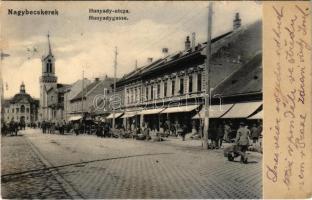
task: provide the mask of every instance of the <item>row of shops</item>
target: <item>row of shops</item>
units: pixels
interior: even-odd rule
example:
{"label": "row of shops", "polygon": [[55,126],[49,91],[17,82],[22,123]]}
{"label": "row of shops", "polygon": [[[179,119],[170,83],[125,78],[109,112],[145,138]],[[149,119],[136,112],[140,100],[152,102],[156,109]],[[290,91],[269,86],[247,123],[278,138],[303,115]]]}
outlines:
{"label": "row of shops", "polygon": [[[206,43],[189,45],[188,37],[185,43],[185,49],[177,53],[167,55],[144,66],[138,67],[133,71],[125,75],[116,82],[116,94],[120,97],[122,103],[120,107],[114,111],[108,109],[106,113],[96,116],[91,116],[95,120],[103,121],[111,123],[114,117],[115,119],[116,128],[130,129],[148,127],[153,130],[161,131],[164,126],[170,127],[173,125],[186,125],[188,132],[193,132],[201,129],[205,115],[204,102],[206,74],[204,66],[205,62]],[[247,26],[241,27],[237,27],[232,31],[221,35],[212,39],[212,54],[210,70],[210,83],[211,87],[209,103],[209,112],[210,126],[214,126],[218,124],[231,123],[235,130],[242,121],[250,125],[255,123],[259,125],[262,123],[262,56],[261,29],[262,25],[261,20]],[[83,116],[72,116],[69,120],[77,120]]]}
{"label": "row of shops", "polygon": [[[116,127],[119,128],[123,127],[126,129],[131,129],[131,127],[139,128],[148,127],[153,130],[160,131],[162,127],[165,123],[168,123],[169,127],[174,124],[178,124],[180,125],[185,124],[190,132],[194,129],[198,131],[203,122],[205,115],[205,109],[203,105],[183,105],[185,106],[163,108],[159,108],[145,109],[135,111],[115,112]],[[261,122],[262,118],[262,101],[257,101],[255,102],[248,102],[231,104],[227,104],[213,105],[209,106],[209,117],[212,122],[220,123],[224,123],[230,121],[235,125],[242,121],[249,123],[256,123]],[[103,119],[111,123],[113,119],[113,112]]]}

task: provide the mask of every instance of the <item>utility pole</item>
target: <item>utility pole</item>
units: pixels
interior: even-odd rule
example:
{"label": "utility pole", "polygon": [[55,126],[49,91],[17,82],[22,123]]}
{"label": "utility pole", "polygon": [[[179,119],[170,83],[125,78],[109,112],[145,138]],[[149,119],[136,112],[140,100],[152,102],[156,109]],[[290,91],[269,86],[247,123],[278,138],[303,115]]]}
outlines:
{"label": "utility pole", "polygon": [[[113,97],[115,100],[116,88],[116,81],[117,65],[117,59],[118,51],[116,46],[115,48],[115,52],[114,67],[114,84],[113,93]],[[115,106],[111,107],[113,108],[113,114],[112,129],[114,133],[115,130]]]}
{"label": "utility pole", "polygon": [[84,113],[83,111],[84,103],[83,104],[84,96],[84,69],[82,72],[82,97],[81,106],[82,118]]}
{"label": "utility pole", "polygon": [[212,24],[213,6],[213,2],[209,2],[208,11],[208,20],[207,39],[206,54],[205,71],[204,69],[206,79],[205,84],[205,108],[204,127],[204,138],[203,147],[204,149],[208,149],[208,136],[209,122],[209,118],[210,90],[210,65],[211,45],[211,34]]}

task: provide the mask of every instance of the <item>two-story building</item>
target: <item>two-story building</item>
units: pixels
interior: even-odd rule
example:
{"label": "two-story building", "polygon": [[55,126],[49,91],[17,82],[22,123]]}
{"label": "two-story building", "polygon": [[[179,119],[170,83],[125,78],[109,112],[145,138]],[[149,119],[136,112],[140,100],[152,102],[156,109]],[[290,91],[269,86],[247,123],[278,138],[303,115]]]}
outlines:
{"label": "two-story building", "polygon": [[[185,43],[185,49],[181,51],[165,56],[150,63],[145,66],[138,68],[121,78],[117,83],[117,90],[122,92],[124,100],[122,106],[116,112],[124,114],[119,117],[123,119],[124,126],[128,127],[133,123],[137,126],[142,126],[145,122],[152,128],[158,129],[164,122],[185,124],[191,129],[192,119],[199,111],[204,103],[203,96],[205,93],[205,82],[208,79],[205,76],[206,43],[198,44],[194,44],[195,39],[187,37]],[[262,22],[258,21],[252,24],[241,26],[241,22],[238,13],[233,21],[233,30],[225,33],[212,39],[211,44],[210,80],[211,90],[209,93],[213,94],[213,90],[220,84],[234,73],[249,63],[262,52]],[[214,97],[210,99],[212,104],[220,104],[220,97]],[[261,61],[255,65],[261,66]]]}
{"label": "two-story building", "polygon": [[8,123],[11,121],[26,123],[27,125],[32,123],[36,123],[38,119],[38,114],[39,100],[33,98],[27,93],[26,92],[25,85],[23,82],[20,87],[20,92],[13,96],[13,98],[4,100],[3,108],[2,108],[4,112],[3,118],[4,122]]}
{"label": "two-story building", "polygon": [[79,93],[69,100],[68,120],[77,120],[87,115],[88,116],[92,117],[92,116],[101,114],[106,116],[108,112],[108,103],[106,102],[111,92],[111,85],[114,79],[106,76],[102,81],[100,78],[95,78],[95,80],[89,84],[84,87]]}

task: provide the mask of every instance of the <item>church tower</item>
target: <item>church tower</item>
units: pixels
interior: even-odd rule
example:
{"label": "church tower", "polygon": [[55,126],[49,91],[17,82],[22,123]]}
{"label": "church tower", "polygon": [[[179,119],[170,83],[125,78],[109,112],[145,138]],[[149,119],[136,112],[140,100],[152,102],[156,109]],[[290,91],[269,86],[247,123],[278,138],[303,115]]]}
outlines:
{"label": "church tower", "polygon": [[47,92],[49,89],[54,88],[56,89],[57,85],[57,78],[55,75],[55,58],[52,52],[50,41],[50,36],[48,33],[47,37],[48,41],[48,53],[47,55],[42,57],[42,74],[39,81],[40,81],[40,100],[39,119],[40,121],[49,119],[48,118],[48,109],[47,104],[48,106]]}

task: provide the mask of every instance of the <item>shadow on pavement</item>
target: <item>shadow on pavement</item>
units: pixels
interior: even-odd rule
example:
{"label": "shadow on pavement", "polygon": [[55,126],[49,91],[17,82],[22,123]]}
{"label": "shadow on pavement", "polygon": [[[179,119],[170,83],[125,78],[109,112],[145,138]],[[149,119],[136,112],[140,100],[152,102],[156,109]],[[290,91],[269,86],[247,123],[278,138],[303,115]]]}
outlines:
{"label": "shadow on pavement", "polygon": [[173,153],[158,153],[152,154],[141,154],[125,156],[108,158],[80,162],[67,164],[63,165],[49,167],[38,169],[30,170],[14,173],[7,174],[1,175],[2,182],[8,182],[7,178],[11,180],[14,177],[19,176],[17,177],[24,176],[29,176],[28,173],[33,174],[42,173],[42,171],[55,170],[59,169],[60,168],[71,166],[83,167],[85,165],[89,163],[112,160],[130,158],[136,157],[149,156],[162,155],[175,154]]}

